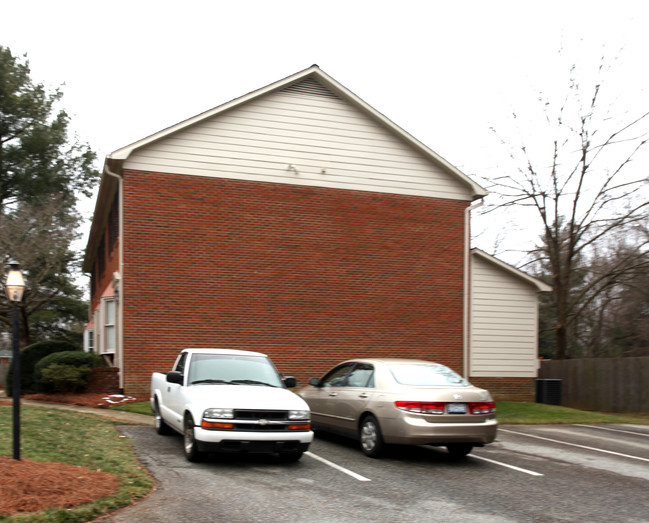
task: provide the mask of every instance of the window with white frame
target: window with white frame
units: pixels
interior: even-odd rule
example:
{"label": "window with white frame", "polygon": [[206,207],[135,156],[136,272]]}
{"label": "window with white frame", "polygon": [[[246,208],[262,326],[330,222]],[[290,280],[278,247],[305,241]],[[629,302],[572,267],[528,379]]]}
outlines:
{"label": "window with white frame", "polygon": [[84,332],[84,350],[87,352],[95,352],[95,346],[94,329],[86,329]]}
{"label": "window with white frame", "polygon": [[116,313],[117,303],[114,297],[102,298],[100,307],[101,327],[101,332],[96,335],[96,342],[99,349],[99,353],[116,353],[117,339]]}

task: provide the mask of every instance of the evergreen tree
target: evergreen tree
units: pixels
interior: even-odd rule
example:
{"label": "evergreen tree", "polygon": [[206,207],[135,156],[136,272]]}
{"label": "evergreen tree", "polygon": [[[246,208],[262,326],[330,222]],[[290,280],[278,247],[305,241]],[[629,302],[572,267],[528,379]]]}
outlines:
{"label": "evergreen tree", "polygon": [[[71,250],[71,243],[77,238],[80,219],[76,211],[76,205],[81,195],[89,196],[99,174],[94,168],[96,156],[90,147],[68,137],[69,116],[59,107],[62,96],[60,89],[49,93],[45,87],[32,81],[28,61],[14,56],[8,48],[0,46],[0,251],[5,263],[12,258],[20,263],[27,285],[21,308],[21,342],[24,346],[30,342],[30,327],[33,322],[40,338],[67,332],[69,325],[81,321],[85,310],[81,303],[82,292],[74,282],[79,262],[78,255]],[[8,327],[11,321],[10,306],[6,301],[0,307],[0,322]]]}

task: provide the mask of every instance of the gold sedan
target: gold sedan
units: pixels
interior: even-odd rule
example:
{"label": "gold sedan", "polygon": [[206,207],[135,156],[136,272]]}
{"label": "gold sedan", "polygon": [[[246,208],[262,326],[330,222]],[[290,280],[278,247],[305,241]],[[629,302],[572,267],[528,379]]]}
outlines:
{"label": "gold sedan", "polygon": [[494,441],[497,430],[495,404],[488,391],[475,387],[446,366],[424,360],[402,359],[357,359],[340,363],[321,378],[311,378],[308,385],[297,393],[309,404],[313,428],[358,438],[362,451],[370,457],[378,457],[388,444],[431,445],[447,447],[450,454],[456,457],[464,457],[476,446],[483,446]]}

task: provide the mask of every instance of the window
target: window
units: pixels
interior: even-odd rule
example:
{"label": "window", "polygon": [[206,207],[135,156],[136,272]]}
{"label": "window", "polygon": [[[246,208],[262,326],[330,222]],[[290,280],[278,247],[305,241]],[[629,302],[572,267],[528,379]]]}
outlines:
{"label": "window", "polygon": [[468,382],[449,368],[438,364],[392,364],[389,367],[394,378],[399,384],[409,386],[446,386],[467,387],[471,385]]}
{"label": "window", "polygon": [[347,379],[347,387],[362,387],[367,388],[374,387],[373,372],[373,366],[368,364],[358,363],[349,375]]}
{"label": "window", "polygon": [[334,369],[323,378],[321,382],[323,387],[340,387],[344,386],[346,382],[345,378],[352,366],[350,362],[349,364],[344,364]]}
{"label": "window", "polygon": [[87,352],[94,352],[95,350],[94,330],[90,329],[88,329],[84,331],[84,350]]}
{"label": "window", "polygon": [[117,327],[116,323],[117,301],[113,296],[109,298],[103,298],[100,305],[99,316],[101,324],[97,326],[97,330],[95,334],[95,343],[100,354],[107,353],[115,353],[117,348]]}

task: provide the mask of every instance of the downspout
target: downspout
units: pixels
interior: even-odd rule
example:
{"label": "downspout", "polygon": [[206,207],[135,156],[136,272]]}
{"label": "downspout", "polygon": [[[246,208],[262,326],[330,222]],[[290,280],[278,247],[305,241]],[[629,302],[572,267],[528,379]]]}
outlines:
{"label": "downspout", "polygon": [[469,376],[470,340],[470,267],[470,260],[471,240],[470,236],[471,230],[470,225],[471,211],[476,209],[483,205],[484,201],[481,199],[465,209],[464,238],[464,282],[463,291],[464,295],[463,312],[463,377],[468,380]]}
{"label": "downspout", "polygon": [[110,170],[107,161],[104,167],[104,173],[112,177],[117,178],[118,182],[119,237],[119,272],[117,309],[118,313],[116,360],[115,364],[119,369],[119,389],[122,395],[124,391],[123,352],[123,321],[124,317],[123,310],[123,305],[124,297],[123,286],[124,248],[124,240],[123,236],[124,232],[123,223],[123,180],[122,176]]}

